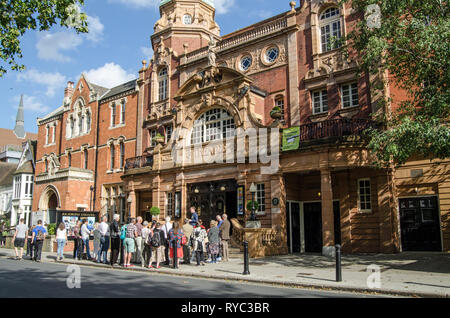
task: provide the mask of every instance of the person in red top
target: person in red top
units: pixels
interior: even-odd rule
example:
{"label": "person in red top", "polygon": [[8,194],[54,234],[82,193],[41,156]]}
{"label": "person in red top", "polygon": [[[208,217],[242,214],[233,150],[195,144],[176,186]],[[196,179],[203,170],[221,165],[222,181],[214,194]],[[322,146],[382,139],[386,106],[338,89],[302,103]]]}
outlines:
{"label": "person in red top", "polygon": [[177,248],[177,261],[176,268],[180,268],[179,267],[180,258],[183,258],[183,245],[182,247],[183,232],[180,227],[178,222],[174,222],[173,224],[173,228],[169,231],[170,251],[170,257],[173,261],[172,265],[175,267],[174,260],[174,244],[176,244]]}

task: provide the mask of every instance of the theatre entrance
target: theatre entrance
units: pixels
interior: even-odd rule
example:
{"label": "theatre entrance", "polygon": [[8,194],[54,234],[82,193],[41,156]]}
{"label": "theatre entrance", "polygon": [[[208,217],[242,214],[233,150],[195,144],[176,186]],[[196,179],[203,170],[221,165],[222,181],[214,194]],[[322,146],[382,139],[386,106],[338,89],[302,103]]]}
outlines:
{"label": "theatre entrance", "polygon": [[[220,181],[217,181],[202,183],[188,185],[188,206],[194,206],[199,216],[206,228],[209,228],[210,221],[215,219],[217,215],[227,213],[229,221],[230,220],[237,217],[237,185],[235,180],[224,180]],[[187,217],[189,218],[192,216],[188,213]]]}

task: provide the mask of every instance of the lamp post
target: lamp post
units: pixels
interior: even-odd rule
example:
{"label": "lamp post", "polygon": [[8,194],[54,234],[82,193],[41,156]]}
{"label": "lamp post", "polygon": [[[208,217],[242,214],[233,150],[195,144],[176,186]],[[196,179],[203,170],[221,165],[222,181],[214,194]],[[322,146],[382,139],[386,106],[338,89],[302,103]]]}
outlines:
{"label": "lamp post", "polygon": [[120,206],[120,217],[122,221],[124,214],[123,212],[124,212],[125,205],[124,203],[125,195],[123,192],[119,194]]}
{"label": "lamp post", "polygon": [[93,209],[92,207],[93,195],[94,188],[95,190],[94,186],[90,186],[90,209],[91,213]]}
{"label": "lamp post", "polygon": [[255,195],[257,191],[257,188],[255,184],[253,183],[252,182],[250,189],[249,189],[252,196],[252,206],[250,220],[252,221],[256,221],[255,208]]}

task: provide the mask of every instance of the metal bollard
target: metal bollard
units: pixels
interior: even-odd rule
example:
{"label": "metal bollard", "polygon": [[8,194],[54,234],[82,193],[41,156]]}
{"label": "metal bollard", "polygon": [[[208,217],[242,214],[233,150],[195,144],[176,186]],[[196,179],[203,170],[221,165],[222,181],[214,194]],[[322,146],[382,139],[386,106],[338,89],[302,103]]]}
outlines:
{"label": "metal bollard", "polygon": [[177,268],[177,242],[176,238],[173,242],[173,267],[174,269]]}
{"label": "metal bollard", "polygon": [[341,282],[342,280],[342,275],[341,258],[341,247],[338,243],[335,247],[336,251],[336,280],[337,282]]}
{"label": "metal bollard", "polygon": [[244,244],[244,270],[243,275],[250,275],[249,268],[249,259],[248,242],[246,241],[242,244]]}

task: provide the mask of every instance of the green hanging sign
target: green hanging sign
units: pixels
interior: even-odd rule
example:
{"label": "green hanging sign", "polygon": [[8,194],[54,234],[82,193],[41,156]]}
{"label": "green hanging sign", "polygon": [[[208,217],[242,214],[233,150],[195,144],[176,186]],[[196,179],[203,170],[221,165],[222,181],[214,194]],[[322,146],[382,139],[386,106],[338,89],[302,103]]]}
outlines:
{"label": "green hanging sign", "polygon": [[300,143],[300,127],[290,127],[292,128],[283,129],[283,138],[282,151],[286,151],[295,150],[299,149]]}

